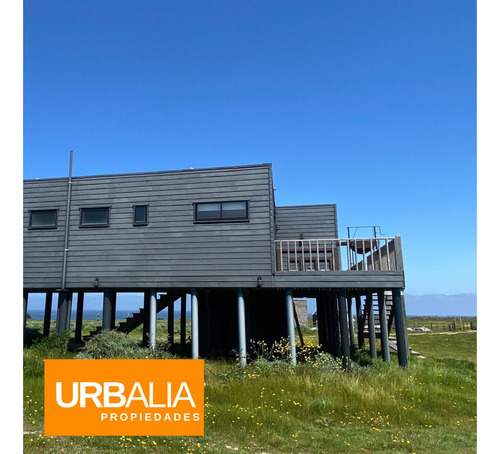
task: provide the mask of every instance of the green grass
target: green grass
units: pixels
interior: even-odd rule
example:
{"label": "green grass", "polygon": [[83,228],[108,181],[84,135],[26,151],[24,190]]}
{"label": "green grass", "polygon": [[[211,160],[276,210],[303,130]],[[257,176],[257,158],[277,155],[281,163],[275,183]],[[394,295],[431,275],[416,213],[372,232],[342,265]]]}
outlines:
{"label": "green grass", "polygon": [[[262,453],[330,453],[342,452],[397,453],[461,453],[476,452],[476,331],[464,331],[451,334],[422,333],[409,335],[410,345],[427,359],[411,357],[408,369],[399,368],[394,354],[390,365],[377,360],[369,367],[357,367],[346,373],[327,357],[300,363],[295,368],[283,362],[256,361],[243,370],[235,363],[220,361],[205,361],[205,437],[43,437],[43,356],[73,357],[62,348],[25,348],[24,407],[25,433],[24,452],[106,453],[115,451],[177,453],[224,453],[239,452]],[[308,343],[313,341],[313,335],[308,333]]]}

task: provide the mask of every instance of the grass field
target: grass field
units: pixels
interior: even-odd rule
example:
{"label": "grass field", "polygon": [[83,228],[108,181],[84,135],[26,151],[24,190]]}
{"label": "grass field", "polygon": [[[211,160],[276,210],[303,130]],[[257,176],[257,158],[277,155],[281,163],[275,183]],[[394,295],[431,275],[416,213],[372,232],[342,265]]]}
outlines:
{"label": "grass field", "polygon": [[[399,453],[476,453],[476,331],[465,331],[409,334],[410,346],[426,358],[411,357],[409,367],[405,369],[398,368],[396,356],[389,365],[378,360],[365,367],[357,367],[346,373],[327,357],[302,361],[294,368],[283,362],[254,361],[244,370],[236,363],[221,361],[205,361],[205,437],[43,437],[43,359],[59,357],[71,358],[76,354],[66,352],[55,339],[24,351],[24,453],[106,453],[110,452],[215,453],[247,452],[252,453],[335,453],[339,452],[366,453],[394,452]],[[306,344],[314,343],[314,331],[306,330]],[[134,355],[147,355],[148,351],[135,348]]]}

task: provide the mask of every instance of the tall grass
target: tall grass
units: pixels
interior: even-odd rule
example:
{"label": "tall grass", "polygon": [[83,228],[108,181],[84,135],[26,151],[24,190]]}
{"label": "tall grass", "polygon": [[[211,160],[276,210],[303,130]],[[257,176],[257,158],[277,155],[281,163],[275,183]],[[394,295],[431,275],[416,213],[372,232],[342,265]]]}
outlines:
{"label": "tall grass", "polygon": [[[295,368],[283,360],[270,362],[261,357],[242,369],[236,362],[218,361],[205,361],[205,437],[41,437],[37,434],[26,434],[25,439],[25,452],[49,452],[102,453],[116,451],[182,453],[228,453],[232,452],[271,453],[401,452],[416,453],[476,452],[476,392],[475,333],[456,333],[452,344],[443,334],[428,341],[430,334],[420,334],[416,343],[426,359],[411,358],[408,369],[401,369],[393,355],[391,365],[377,360],[346,373],[330,355],[305,355]],[[43,378],[39,376],[25,377],[25,426],[41,431],[43,420],[34,415],[44,412],[39,406],[43,398]],[[25,355],[32,355],[32,350],[26,350]]]}

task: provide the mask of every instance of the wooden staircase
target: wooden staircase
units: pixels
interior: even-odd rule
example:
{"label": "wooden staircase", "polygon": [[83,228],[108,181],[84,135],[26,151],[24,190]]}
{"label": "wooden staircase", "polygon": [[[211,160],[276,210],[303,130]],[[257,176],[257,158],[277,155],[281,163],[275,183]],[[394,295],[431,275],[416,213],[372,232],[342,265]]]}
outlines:
{"label": "wooden staircase", "polygon": [[[393,298],[391,292],[386,292],[385,296],[386,308],[386,322],[388,327],[388,331],[390,334],[392,323],[394,318],[393,307]],[[374,323],[376,327],[380,327],[381,322],[380,318],[378,300],[378,293],[373,293],[372,297],[372,301],[374,317]],[[364,330],[365,334],[368,334],[368,315],[365,307],[364,314],[364,322],[365,320]],[[376,328],[376,334],[379,335],[380,333],[380,328]]]}
{"label": "wooden staircase", "polygon": [[[116,331],[123,332],[127,334],[129,333],[144,323],[145,317],[145,312],[144,308],[140,308],[139,312],[134,313],[123,321],[119,322],[118,326],[114,328]],[[185,292],[173,290],[165,294],[161,294],[157,301],[157,313],[163,310],[172,303],[181,297]],[[101,325],[82,338],[86,342],[93,337],[101,332],[103,328]]]}

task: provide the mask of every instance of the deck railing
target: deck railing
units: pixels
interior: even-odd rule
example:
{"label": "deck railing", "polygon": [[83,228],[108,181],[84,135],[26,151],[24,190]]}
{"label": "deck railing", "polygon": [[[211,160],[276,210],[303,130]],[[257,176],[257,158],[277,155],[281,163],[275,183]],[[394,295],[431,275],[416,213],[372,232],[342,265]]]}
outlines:
{"label": "deck railing", "polygon": [[344,239],[316,239],[282,240],[275,241],[276,247],[276,271],[403,271],[403,266],[400,236],[394,237]]}

